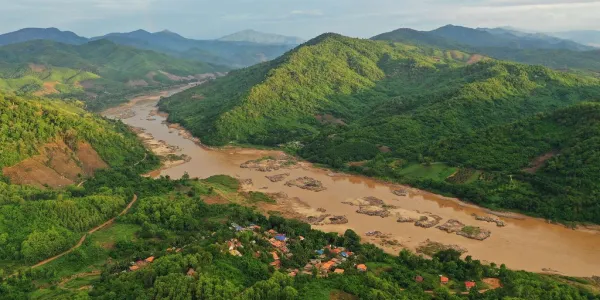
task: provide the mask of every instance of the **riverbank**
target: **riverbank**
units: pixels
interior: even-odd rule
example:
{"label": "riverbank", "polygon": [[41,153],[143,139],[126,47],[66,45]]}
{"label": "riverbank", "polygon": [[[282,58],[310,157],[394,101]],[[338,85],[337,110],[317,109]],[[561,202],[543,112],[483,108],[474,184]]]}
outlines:
{"label": "riverbank", "polygon": [[[543,220],[518,215],[496,216],[491,212],[455,198],[441,196],[417,189],[360,176],[338,173],[316,167],[309,163],[300,161],[276,170],[264,171],[240,167],[250,160],[259,160],[267,156],[280,157],[285,154],[280,151],[231,147],[219,149],[205,147],[180,126],[166,124],[166,115],[156,112],[156,104],[160,97],[137,102],[127,107],[135,113],[135,117],[124,118],[123,122],[133,127],[142,128],[156,140],[177,148],[175,155],[186,155],[190,160],[155,172],[151,176],[167,175],[176,179],[187,173],[193,177],[205,178],[213,175],[224,174],[235,177],[244,182],[244,191],[259,191],[277,196],[277,204],[261,204],[259,208],[266,213],[278,211],[286,216],[301,219],[312,217],[318,218],[328,214],[315,228],[326,231],[343,232],[347,229],[353,229],[365,239],[379,245],[387,251],[395,254],[404,247],[415,252],[426,239],[446,245],[457,245],[466,250],[465,255],[470,255],[485,262],[505,263],[510,268],[538,272],[554,270],[559,274],[573,276],[597,276],[600,259],[596,254],[600,246],[600,235],[593,232],[567,229],[560,225],[549,224]],[[462,230],[467,235],[490,231],[490,235],[482,241],[456,234]],[[500,220],[505,226],[499,227],[497,223],[478,220],[472,214]],[[456,232],[449,233],[436,228],[449,222],[456,227]],[[348,221],[344,224],[330,223],[326,218],[343,216]],[[365,205],[361,201],[370,197],[379,199],[383,202],[376,205]],[[283,180],[272,181],[268,177],[284,174],[288,174]],[[320,186],[318,190],[301,188],[305,183],[312,187],[317,181]],[[381,232],[380,238],[366,234],[374,231]],[[359,203],[358,207],[346,203]],[[289,181],[297,181],[288,185]],[[401,219],[407,222],[397,222]]]}

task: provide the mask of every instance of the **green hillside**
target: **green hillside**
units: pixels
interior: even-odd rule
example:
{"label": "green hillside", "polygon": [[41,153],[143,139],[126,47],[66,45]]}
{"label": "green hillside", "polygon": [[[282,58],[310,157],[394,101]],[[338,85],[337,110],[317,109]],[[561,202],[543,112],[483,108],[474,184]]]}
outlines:
{"label": "green hillside", "polygon": [[[9,94],[0,93],[0,171],[41,153],[42,146],[49,143],[64,143],[68,148],[70,159],[79,163],[75,155],[79,148],[89,144],[105,164],[114,169],[132,168],[139,172],[147,171],[158,164],[158,159],[148,152],[134,134],[122,123],[107,120],[64,102],[45,99],[22,97]],[[11,184],[7,176],[0,176],[0,262],[10,261],[18,265],[24,262],[32,263],[54,255],[70,247],[79,239],[81,233],[115,215],[124,207],[127,198],[122,195],[112,194],[110,190],[80,198],[76,187],[70,187],[68,191],[40,188]],[[37,165],[42,169],[55,167],[63,162],[53,162],[54,155],[50,154],[44,164]],[[21,173],[37,174],[36,164],[29,164]],[[80,182],[88,178],[79,174]]]}
{"label": "green hillside", "polygon": [[0,168],[13,165],[23,160],[39,153],[39,149],[43,144],[57,140],[62,140],[66,144],[74,147],[79,142],[87,142],[97,151],[100,156],[109,166],[117,168],[131,165],[141,160],[147,153],[144,147],[130,131],[121,123],[112,122],[87,112],[80,108],[64,102],[45,99],[16,96],[12,94],[0,93]]}
{"label": "green hillside", "polygon": [[[473,29],[469,29],[458,33],[443,35],[435,31],[421,31],[402,28],[378,35],[371,39],[376,40],[397,42],[444,49],[457,49],[472,53],[476,53],[502,60],[506,60],[535,65],[543,65],[554,69],[565,70],[574,70],[597,76],[600,72],[600,54],[599,50],[577,51],[572,47],[561,48],[559,44],[550,44],[554,47],[529,41],[531,45],[521,48],[513,47],[522,43],[505,41],[488,32]],[[472,42],[471,44],[465,43],[465,39]],[[463,38],[453,39],[456,35]]]}
{"label": "green hillside", "polygon": [[[183,123],[208,144],[223,144],[230,141],[273,144],[316,132],[320,126],[314,115],[330,110],[348,113],[368,107],[372,99],[361,101],[349,101],[344,96],[371,89],[389,73],[394,73],[393,66],[410,67],[426,70],[439,64],[446,67],[462,64],[469,59],[470,55],[458,52],[427,51],[411,46],[347,38],[333,34],[326,34],[276,60],[245,69],[231,72],[229,76],[179,94],[160,103],[161,108],[171,113],[170,120]],[[202,101],[187,101],[194,95],[203,95]]]}
{"label": "green hillside", "polygon": [[[552,183],[540,183],[541,176],[524,174],[532,179],[523,180],[524,184],[539,186],[525,188],[529,199],[525,202],[521,191],[506,189],[500,194],[491,192],[503,181],[511,178],[503,175],[519,169],[506,165],[484,165],[459,161],[457,153],[441,152],[448,143],[478,134],[480,130],[522,120],[587,101],[597,101],[600,94],[600,79],[555,71],[543,67],[496,61],[458,51],[445,51],[402,44],[354,39],[328,34],[311,41],[278,60],[234,72],[225,77],[161,101],[160,108],[170,113],[170,121],[182,123],[206,144],[223,145],[230,142],[259,144],[273,146],[299,141],[303,148],[288,147],[309,160],[348,170],[405,182],[438,191],[451,193],[489,207],[515,209],[554,219],[600,222],[594,214],[560,213],[560,207],[584,199],[584,192],[572,194],[573,200],[565,200],[558,196],[544,208],[527,205],[555,190],[573,189],[575,185],[568,182],[570,172],[590,174],[576,165],[570,165],[556,175],[561,177]],[[465,188],[464,182],[455,185],[448,177],[465,166],[471,166],[459,174],[470,182],[476,181],[477,188]],[[505,156],[505,161],[530,161],[533,156],[544,153],[520,153]],[[487,185],[476,180],[482,171],[495,184]],[[366,161],[366,165],[349,167],[348,162]],[[596,207],[597,201],[591,200],[589,207]],[[464,157],[475,159],[469,152]],[[554,136],[558,131],[550,130]]]}
{"label": "green hillside", "polygon": [[[517,122],[476,131],[471,134],[445,140],[430,148],[429,154],[437,159],[465,169],[484,170],[483,176],[478,180],[470,183],[463,189],[480,192],[487,197],[480,200],[486,205],[521,210],[527,210],[551,219],[578,220],[600,223],[600,185],[597,179],[600,172],[600,130],[600,102],[579,104],[550,113],[542,114]],[[450,180],[451,183],[463,184],[466,182]]]}
{"label": "green hillside", "polygon": [[98,110],[125,100],[123,96],[135,92],[198,80],[195,75],[225,70],[224,68],[203,63],[178,59],[159,53],[122,46],[103,40],[80,45],[70,45],[49,41],[36,40],[28,42],[0,47],[0,89],[16,92],[20,94],[31,93],[61,97],[76,97],[86,101],[88,109]]}

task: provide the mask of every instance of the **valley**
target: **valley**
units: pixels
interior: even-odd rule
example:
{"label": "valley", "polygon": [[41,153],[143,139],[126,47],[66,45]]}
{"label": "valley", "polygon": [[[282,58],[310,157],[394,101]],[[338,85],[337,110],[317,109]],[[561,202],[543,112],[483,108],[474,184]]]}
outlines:
{"label": "valley", "polygon": [[[543,220],[515,214],[499,214],[504,226],[476,220],[473,215],[493,217],[493,212],[455,199],[437,195],[417,189],[383,182],[361,176],[349,175],[315,167],[311,163],[301,162],[264,173],[251,168],[239,168],[245,162],[266,157],[282,157],[286,155],[279,151],[231,147],[215,149],[201,145],[182,129],[167,124],[165,114],[154,114],[160,96],[156,95],[107,112],[109,115],[119,111],[130,110],[134,114],[127,114],[121,121],[177,149],[176,154],[188,156],[190,161],[164,169],[151,175],[179,178],[187,174],[192,177],[206,178],[214,175],[225,174],[241,179],[245,191],[258,191],[278,196],[276,204],[259,206],[265,213],[270,210],[281,211],[285,216],[303,219],[323,215],[319,209],[333,216],[346,216],[348,224],[332,224],[314,225],[318,229],[343,233],[348,228],[353,229],[365,239],[378,244],[391,253],[396,253],[403,248],[415,250],[428,240],[448,245],[458,245],[467,250],[466,254],[486,262],[504,263],[511,268],[544,273],[548,272],[572,276],[595,276],[600,260],[595,253],[600,245],[600,234],[594,231],[573,230],[560,225],[549,224]],[[425,215],[441,217],[440,226],[449,220],[457,220],[464,224],[490,231],[492,236],[482,241],[468,239],[459,235],[449,234],[436,228],[424,228],[408,223],[398,222],[399,218],[419,218]],[[383,200],[391,215],[385,218],[357,213],[357,207],[343,203],[366,197],[373,197]],[[326,189],[318,192],[285,185],[286,181],[301,177],[308,177],[319,181]],[[288,173],[283,181],[273,181],[265,176]],[[380,231],[388,242],[382,244],[382,240],[366,233]],[[406,189],[406,195],[392,192]],[[180,90],[167,91],[170,96]]]}

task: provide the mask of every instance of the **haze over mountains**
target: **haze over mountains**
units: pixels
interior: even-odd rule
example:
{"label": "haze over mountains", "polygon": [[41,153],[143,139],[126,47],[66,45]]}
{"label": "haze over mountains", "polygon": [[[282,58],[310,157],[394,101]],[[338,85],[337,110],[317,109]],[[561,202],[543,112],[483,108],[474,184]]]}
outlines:
{"label": "haze over mountains", "polygon": [[103,39],[109,40],[119,44],[165,53],[176,57],[232,67],[243,67],[248,66],[275,58],[299,44],[303,40],[296,38],[262,33],[254,31],[244,31],[216,40],[197,40],[185,38],[168,30],[152,33],[142,30],[124,33],[110,33],[103,36],[88,38],[82,37],[67,31],[61,31],[55,28],[30,28],[0,35],[0,45],[5,45],[39,39],[50,40],[58,42],[77,45],[96,40]]}

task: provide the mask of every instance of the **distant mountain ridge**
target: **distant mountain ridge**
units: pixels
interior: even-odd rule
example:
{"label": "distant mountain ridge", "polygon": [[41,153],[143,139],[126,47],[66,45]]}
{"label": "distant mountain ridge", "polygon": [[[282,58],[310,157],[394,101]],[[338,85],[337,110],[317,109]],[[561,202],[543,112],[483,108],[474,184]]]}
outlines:
{"label": "distant mountain ridge", "polygon": [[73,44],[77,45],[87,43],[88,39],[69,31],[62,31],[56,28],[26,28],[0,35],[0,46],[30,41],[33,40],[49,40],[69,44]]}
{"label": "distant mountain ridge", "polygon": [[411,29],[402,28],[375,36],[370,39],[391,41],[451,50],[459,50],[473,53],[477,53],[498,59],[509,60],[529,64],[538,64],[557,69],[570,69],[592,73],[600,74],[600,50],[595,48],[579,44],[572,41],[560,39],[544,34],[520,32],[511,28],[495,28],[491,29],[485,28],[475,29],[458,26],[449,25],[430,31],[419,31]]}
{"label": "distant mountain ridge", "polygon": [[222,41],[250,42],[254,43],[263,44],[274,44],[293,45],[297,45],[301,44],[306,41],[298,37],[294,37],[275,34],[265,33],[257,31],[250,29],[241,31],[222,37],[217,40]]}
{"label": "distant mountain ridge", "polygon": [[79,36],[71,31],[61,31],[55,28],[28,28],[0,35],[0,46],[13,44],[36,40],[47,40],[74,45],[79,45],[102,39],[106,39],[118,44],[164,53],[178,58],[189,59],[219,65],[225,65],[232,68],[245,67],[276,58],[302,42],[299,38],[249,31],[240,32],[223,38],[219,40],[196,40],[186,38],[176,33],[166,30],[152,33],[141,29],[130,32],[120,33],[111,33],[101,36],[89,38]]}

